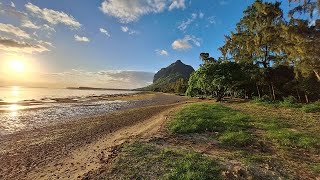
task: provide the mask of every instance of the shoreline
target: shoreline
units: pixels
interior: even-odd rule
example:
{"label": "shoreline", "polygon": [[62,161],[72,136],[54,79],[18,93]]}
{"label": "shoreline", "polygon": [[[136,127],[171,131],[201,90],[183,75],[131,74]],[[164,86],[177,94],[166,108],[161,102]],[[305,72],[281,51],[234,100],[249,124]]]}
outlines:
{"label": "shoreline", "polygon": [[12,105],[14,104],[22,106],[30,106],[40,104],[45,104],[64,103],[78,103],[92,101],[104,100],[108,100],[108,98],[115,98],[120,97],[131,96],[145,93],[149,93],[147,92],[135,92],[131,93],[111,94],[94,95],[82,96],[58,97],[56,98],[41,98],[40,100],[32,99],[28,99],[16,102],[0,101],[0,106],[8,105]]}
{"label": "shoreline", "polygon": [[[145,93],[139,95],[128,97],[121,97],[120,99],[151,99],[150,104],[136,106],[131,108],[120,110],[108,113],[104,113],[81,118],[67,122],[59,123],[55,125],[14,134],[1,137],[0,163],[1,169],[0,174],[0,178],[8,179],[17,178],[25,178],[32,172],[34,173],[41,172],[41,168],[53,162],[57,162],[59,159],[68,157],[73,152],[77,149],[86,147],[87,145],[100,139],[104,136],[108,136],[114,132],[125,127],[130,127],[140,123],[143,127],[147,120],[167,110],[180,104],[184,104],[189,98],[159,93]],[[70,164],[65,164],[65,166],[70,166]],[[42,172],[44,173],[51,174],[48,172]]]}

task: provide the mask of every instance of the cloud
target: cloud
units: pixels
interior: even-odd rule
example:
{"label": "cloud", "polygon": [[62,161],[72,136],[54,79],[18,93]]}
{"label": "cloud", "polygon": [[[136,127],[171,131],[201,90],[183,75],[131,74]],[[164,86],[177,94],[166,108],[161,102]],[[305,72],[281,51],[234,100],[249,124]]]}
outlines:
{"label": "cloud", "polygon": [[169,9],[170,11],[174,9],[181,9],[179,8],[184,9],[186,7],[185,4],[185,0],[172,0],[172,2],[170,6],[169,5]]}
{"label": "cloud", "polygon": [[125,26],[121,26],[121,30],[126,33],[128,33],[130,35],[138,34],[138,32],[129,28],[130,27]]}
{"label": "cloud", "polygon": [[197,19],[198,15],[196,13],[192,13],[190,18],[189,18],[181,23],[178,27],[178,29],[182,30],[180,31],[185,31],[191,23],[192,23]]}
{"label": "cloud", "polygon": [[175,50],[184,50],[192,48],[193,46],[194,45],[199,47],[201,45],[200,43],[201,39],[194,37],[196,36],[186,35],[183,39],[179,39],[175,40],[172,44],[172,48]]}
{"label": "cloud", "polygon": [[76,35],[74,36],[75,40],[75,41],[82,42],[90,42],[90,39],[84,36],[80,36]]}
{"label": "cloud", "polygon": [[49,47],[55,48],[55,46],[50,42],[45,41],[41,40],[38,41],[38,42],[43,45]]}
{"label": "cloud", "polygon": [[219,4],[222,5],[228,5],[229,3],[229,2],[225,0],[223,0],[219,1]]}
{"label": "cloud", "polygon": [[35,29],[40,29],[41,27],[36,25],[28,19],[23,19],[25,20],[22,20],[21,26],[26,28]]}
{"label": "cloud", "polygon": [[21,52],[33,54],[31,53],[39,53],[47,51],[49,51],[50,50],[41,45],[35,45],[23,42],[19,42],[15,40],[11,39],[8,39],[0,37],[0,49],[6,51],[13,52],[17,52],[21,53]]}
{"label": "cloud", "polygon": [[116,18],[122,23],[128,23],[138,21],[142,16],[153,13],[160,13],[167,9],[171,10],[174,9],[185,8],[185,4],[184,1],[186,0],[104,0],[101,5],[100,9],[103,13]]}
{"label": "cloud", "polygon": [[158,55],[164,56],[168,56],[169,55],[167,51],[166,50],[162,50],[156,49],[158,50],[155,50]]}
{"label": "cloud", "polygon": [[0,4],[0,13],[2,14],[11,16],[16,17],[20,19],[28,17],[27,16],[27,14],[23,12],[21,12],[15,9],[14,7],[6,5]]}
{"label": "cloud", "polygon": [[100,30],[100,32],[104,34],[108,37],[110,37],[110,36],[109,32],[105,29],[103,28],[98,29]]}
{"label": "cloud", "polygon": [[55,25],[59,24],[63,24],[72,28],[78,29],[79,28],[82,26],[74,17],[63,12],[57,11],[51,9],[47,9],[47,8],[42,9],[35,5],[34,5],[30,2],[25,5],[26,9],[37,17],[46,21],[51,24]]}
{"label": "cloud", "polygon": [[30,38],[30,35],[21,29],[17,27],[10,24],[6,24],[0,23],[0,31],[5,32],[9,34],[12,34],[18,37],[23,38]]}
{"label": "cloud", "polygon": [[216,17],[212,16],[207,18],[209,19],[208,20],[210,24],[216,24]]}
{"label": "cloud", "polygon": [[11,1],[11,7],[15,8],[16,7],[14,3]]}
{"label": "cloud", "polygon": [[199,15],[200,20],[201,19],[204,18],[204,13],[200,12]]}
{"label": "cloud", "polygon": [[43,28],[49,31],[56,32],[56,30],[52,27],[48,26],[50,25],[45,24],[44,23]]}

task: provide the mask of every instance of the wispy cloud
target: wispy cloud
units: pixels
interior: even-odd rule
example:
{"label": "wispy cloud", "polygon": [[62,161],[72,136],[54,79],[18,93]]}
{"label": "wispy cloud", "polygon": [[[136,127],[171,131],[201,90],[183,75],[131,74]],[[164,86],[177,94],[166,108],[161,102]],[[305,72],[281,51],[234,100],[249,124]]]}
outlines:
{"label": "wispy cloud", "polygon": [[50,50],[43,46],[38,44],[39,45],[28,44],[30,43],[21,42],[11,39],[4,38],[0,37],[0,49],[5,51],[8,52],[17,52],[22,53],[20,52],[27,53],[31,53],[29,54],[36,53],[40,53],[45,51],[49,51]]}
{"label": "wispy cloud", "polygon": [[49,31],[56,32],[56,30],[52,27],[48,26],[50,25],[45,24],[44,23],[43,28]]}
{"label": "wispy cloud", "polygon": [[11,7],[15,8],[16,7],[14,3],[11,1]]}
{"label": "wispy cloud", "polygon": [[108,37],[110,37],[111,36],[107,30],[103,28],[100,28],[99,31],[104,34]]}
{"label": "wispy cloud", "polygon": [[0,31],[10,34],[14,35],[21,38],[30,38],[30,35],[29,34],[18,27],[14,26],[10,24],[6,24],[0,23]]}
{"label": "wispy cloud", "polygon": [[74,35],[75,41],[82,42],[90,42],[90,39],[84,36],[82,36]]}
{"label": "wispy cloud", "polygon": [[26,28],[35,29],[40,29],[41,27],[36,25],[31,21],[29,19],[26,19],[22,20],[21,26]]}
{"label": "wispy cloud", "polygon": [[197,19],[198,15],[196,13],[192,13],[190,18],[189,18],[181,23],[178,27],[178,29],[182,30],[180,31],[185,31],[191,23],[192,23]]}
{"label": "wispy cloud", "polygon": [[2,4],[0,4],[0,13],[6,15],[12,16],[20,19],[23,18],[27,18],[27,14],[23,12],[19,11],[14,7]]}
{"label": "wispy cloud", "polygon": [[179,39],[175,40],[172,44],[172,48],[175,50],[184,50],[192,48],[193,46],[194,45],[199,47],[201,45],[200,40],[201,42],[201,39],[196,37],[192,35],[186,35],[183,39]]}
{"label": "wispy cloud", "polygon": [[199,13],[192,13],[190,16],[190,17],[183,21],[178,25],[178,29],[184,32],[185,32],[188,27],[196,21],[197,21],[204,18],[205,14],[200,11]]}
{"label": "wispy cloud", "polygon": [[41,8],[29,2],[25,6],[27,10],[37,17],[46,21],[49,23],[54,25],[59,24],[63,24],[72,28],[78,29],[79,28],[82,26],[80,22],[77,21],[74,17],[63,12],[45,8],[41,9]]}
{"label": "wispy cloud", "polygon": [[185,2],[185,0],[172,0],[172,2],[169,7],[169,9],[170,11],[174,9],[181,9],[179,8],[184,9],[186,7]]}
{"label": "wispy cloud", "polygon": [[230,3],[228,1],[224,0],[220,0],[219,3],[221,5],[228,5]]}
{"label": "wispy cloud", "polygon": [[159,55],[164,56],[168,56],[169,54],[166,50],[162,49],[163,50],[157,49],[154,51]]}
{"label": "wispy cloud", "polygon": [[207,18],[209,19],[208,20],[209,24],[216,24],[217,22],[216,21],[216,17],[215,16],[211,16]]}
{"label": "wispy cloud", "polygon": [[185,8],[185,0],[129,0],[104,0],[101,5],[100,9],[103,13],[116,18],[122,23],[128,23],[132,22],[137,21],[143,16],[152,13],[158,13],[162,12],[167,9],[171,10],[176,9]]}
{"label": "wispy cloud", "polygon": [[128,33],[130,35],[138,34],[138,32],[129,28],[130,27],[125,26],[121,26],[121,30],[126,33]]}

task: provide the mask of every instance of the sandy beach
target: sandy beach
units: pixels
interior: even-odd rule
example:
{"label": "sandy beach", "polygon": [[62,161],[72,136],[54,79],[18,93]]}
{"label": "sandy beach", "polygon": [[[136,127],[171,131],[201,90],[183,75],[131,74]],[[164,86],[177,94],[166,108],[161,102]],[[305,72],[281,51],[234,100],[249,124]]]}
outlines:
{"label": "sandy beach", "polygon": [[[133,105],[127,106],[120,106],[112,111],[103,112],[99,111],[95,114],[82,114],[65,121],[59,121],[45,126],[41,126],[1,136],[0,148],[0,179],[80,179],[84,178],[86,174],[99,169],[108,159],[112,155],[114,147],[130,139],[140,135],[151,133],[156,129],[160,127],[168,113],[182,104],[185,104],[188,98],[178,96],[159,93],[142,93],[133,95],[109,97],[107,101],[114,101],[125,102]],[[34,110],[27,110],[32,112]]]}

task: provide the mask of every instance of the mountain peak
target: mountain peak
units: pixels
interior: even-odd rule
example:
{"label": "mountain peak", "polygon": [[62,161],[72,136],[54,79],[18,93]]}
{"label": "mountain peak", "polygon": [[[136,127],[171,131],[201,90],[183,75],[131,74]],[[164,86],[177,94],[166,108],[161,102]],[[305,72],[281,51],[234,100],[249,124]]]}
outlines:
{"label": "mountain peak", "polygon": [[183,64],[181,60],[178,60],[174,63],[179,64]]}
{"label": "mountain peak", "polygon": [[178,60],[174,63],[173,63],[169,66],[165,68],[163,68],[155,74],[153,82],[155,83],[157,80],[169,77],[176,76],[170,81],[174,81],[178,79],[178,78],[189,79],[190,75],[194,70],[190,65],[188,65],[184,64],[181,60]]}

